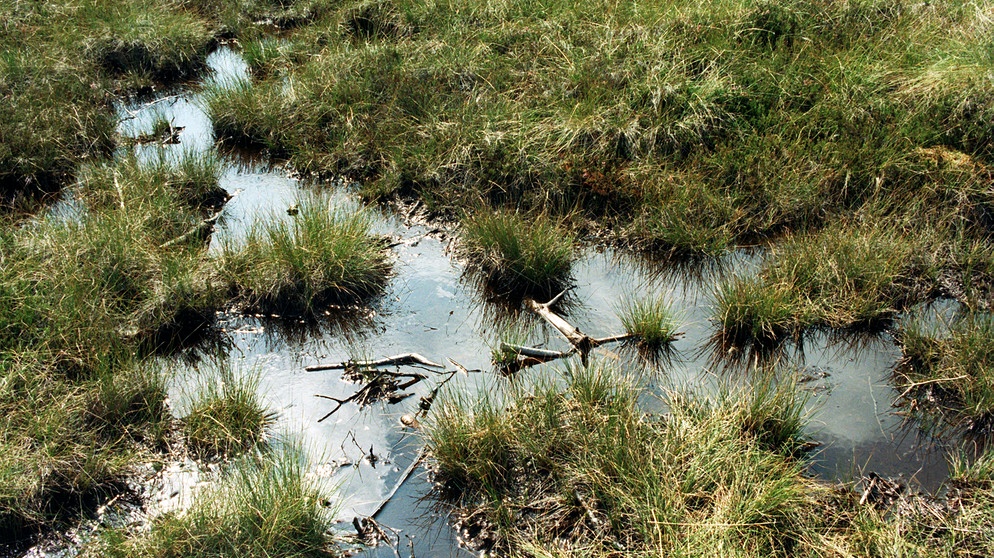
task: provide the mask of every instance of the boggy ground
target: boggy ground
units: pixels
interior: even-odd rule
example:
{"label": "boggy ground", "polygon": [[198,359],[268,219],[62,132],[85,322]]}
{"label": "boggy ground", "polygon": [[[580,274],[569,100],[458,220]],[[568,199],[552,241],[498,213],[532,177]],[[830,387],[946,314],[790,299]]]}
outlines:
{"label": "boggy ground", "polygon": [[227,141],[257,144],[288,157],[299,170],[355,178],[368,200],[416,196],[435,214],[463,219],[466,254],[505,290],[509,273],[525,286],[562,284],[569,268],[555,264],[559,255],[523,257],[509,248],[501,265],[494,265],[495,229],[482,227],[481,213],[518,214],[520,222],[556,222],[571,230],[552,233],[564,239],[583,231],[676,258],[705,258],[742,244],[768,247],[766,262],[757,277],[733,278],[715,289],[715,318],[721,327],[715,342],[733,349],[767,349],[812,327],[891,327],[899,314],[938,297],[952,297],[976,311],[990,308],[994,258],[991,243],[991,5],[973,2],[907,3],[887,1],[691,2],[421,2],[373,0],[335,3],[294,33],[246,39],[241,43],[254,77],[207,95],[216,133]]}
{"label": "boggy ground", "polygon": [[481,394],[475,402],[450,397],[427,424],[428,443],[435,460],[438,497],[452,505],[457,525],[471,546],[501,555],[569,556],[983,556],[994,550],[992,534],[990,452],[972,464],[956,461],[944,501],[904,494],[896,484],[870,475],[861,490],[819,482],[804,476],[803,401],[796,387],[758,371],[751,388],[729,388],[711,396],[678,391],[665,395],[666,414],[642,412],[638,392],[615,364],[595,361],[586,367],[574,366],[562,369],[558,378],[516,383],[500,393]]}
{"label": "boggy ground", "polygon": [[[121,493],[136,464],[159,460],[179,446],[202,458],[227,459],[256,446],[272,420],[251,386],[229,377],[194,396],[189,417],[173,418],[166,393],[166,373],[155,358],[209,335],[218,310],[265,303],[272,309],[306,318],[316,299],[356,300],[376,295],[387,279],[390,263],[387,247],[371,231],[362,211],[329,211],[330,199],[318,194],[299,203],[306,222],[291,230],[273,223],[258,223],[252,248],[229,246],[220,257],[208,256],[206,239],[229,194],[217,187],[222,165],[213,153],[122,152],[112,159],[117,117],[112,102],[120,95],[145,95],[201,74],[215,41],[279,7],[256,3],[224,18],[205,7],[179,2],[2,2],[0,79],[0,299],[0,406],[4,417],[0,438],[0,539],[2,545],[21,542]],[[248,260],[273,270],[272,276],[247,278],[232,266]],[[282,475],[281,486],[303,486],[300,468],[268,466]],[[62,190],[68,212],[48,213],[43,195]],[[254,466],[247,460],[231,467],[248,475]],[[313,529],[320,537],[327,519],[322,516]],[[318,262],[301,256],[314,251],[324,255]],[[342,262],[348,261],[351,275],[341,276]],[[313,498],[294,505],[316,507]],[[321,235],[308,235],[308,227],[320,229]]]}
{"label": "boggy ground", "polygon": [[[163,443],[174,424],[164,403],[163,379],[147,357],[209,323],[216,309],[231,305],[303,312],[342,296],[372,296],[386,278],[382,246],[355,221],[307,221],[292,229],[259,229],[248,251],[210,259],[203,250],[204,222],[220,204],[215,163],[200,158],[156,165],[125,158],[109,164],[115,120],[110,105],[116,95],[141,95],[202,72],[206,54],[220,38],[238,38],[254,73],[252,81],[217,86],[208,96],[216,133],[230,141],[255,143],[287,157],[298,170],[354,177],[368,200],[415,195],[432,211],[473,221],[497,207],[520,222],[556,223],[533,234],[571,242],[574,232],[608,231],[619,241],[674,257],[709,257],[741,243],[770,247],[758,276],[735,278],[715,290],[718,343],[764,347],[811,327],[890,327],[898,314],[941,295],[955,297],[975,315],[947,333],[906,330],[901,338],[909,360],[895,382],[924,407],[936,395],[947,408],[940,417],[985,433],[990,414],[985,312],[990,306],[994,253],[991,248],[992,7],[988,2],[694,2],[642,3],[333,1],[21,2],[0,0],[5,33],[0,34],[0,194],[5,210],[0,236],[0,404],[7,418],[0,436],[0,534],[6,540],[40,529],[111,493],[130,465]],[[473,480],[478,471],[459,473],[467,503],[497,527],[496,548],[556,554],[557,541],[507,529],[525,504],[505,504],[494,496],[532,494],[595,549],[625,547],[694,553],[693,540],[716,541],[746,553],[873,554],[990,552],[990,458],[956,468],[961,488],[931,522],[900,511],[881,513],[800,476],[797,455],[763,443],[767,426],[734,422],[750,413],[734,411],[723,420],[698,400],[673,400],[670,422],[649,421],[630,405],[622,382],[612,379],[593,382],[614,395],[571,403],[577,396],[547,390],[493,415],[535,407],[570,437],[576,424],[623,424],[633,456],[612,456],[642,471],[668,464],[666,449],[695,448],[671,421],[722,430],[711,456],[728,460],[681,471],[696,475],[748,465],[775,472],[773,493],[741,476],[710,479],[707,494],[688,481],[663,509],[608,498],[626,479],[617,470],[576,469],[593,480],[550,488],[516,474]],[[336,253],[339,239],[313,233],[345,223],[356,252],[373,256],[356,283],[344,284],[309,254]],[[568,282],[568,265],[556,259],[548,277],[517,268],[506,252],[489,250],[477,265],[503,283],[519,276],[546,288]],[[82,208],[78,220],[33,218],[32,195],[57,190],[76,179]],[[497,462],[540,466],[510,432],[496,436]],[[196,438],[226,451],[260,435],[251,427],[240,441],[208,433]],[[450,462],[435,440],[440,473],[473,465],[473,455]],[[240,408],[222,416],[254,416],[262,428],[265,412],[235,399]],[[490,416],[483,413],[442,416],[435,424]],[[217,517],[204,506],[204,524],[230,525]],[[136,552],[142,541],[120,544],[115,552]],[[514,261],[552,262],[540,252]],[[298,512],[310,526],[320,525],[308,509]],[[250,273],[262,262],[270,278]],[[545,523],[523,524],[541,535]],[[467,255],[475,244],[467,225]],[[568,258],[570,247],[550,243]]]}

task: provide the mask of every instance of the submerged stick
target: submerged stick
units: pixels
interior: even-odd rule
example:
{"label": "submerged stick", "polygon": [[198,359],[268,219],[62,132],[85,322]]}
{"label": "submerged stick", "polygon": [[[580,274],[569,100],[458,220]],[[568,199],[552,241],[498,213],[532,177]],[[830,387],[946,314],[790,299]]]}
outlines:
{"label": "submerged stick", "polygon": [[541,359],[553,359],[564,358],[573,354],[576,350],[575,348],[568,351],[558,351],[525,346],[502,342],[501,349],[514,352],[519,355]]}
{"label": "submerged stick", "polygon": [[406,353],[381,359],[368,361],[347,361],[339,363],[323,365],[313,365],[305,367],[305,370],[309,372],[342,369],[352,366],[357,366],[363,368],[372,368],[389,365],[399,365],[416,363],[435,368],[444,368],[444,366],[429,360],[423,356],[417,353]]}
{"label": "submerged stick", "polygon": [[394,487],[388,495],[380,503],[372,513],[367,517],[375,519],[389,501],[394,497],[401,487],[411,475],[427,454],[427,447],[423,446],[415,458],[402,474]]}

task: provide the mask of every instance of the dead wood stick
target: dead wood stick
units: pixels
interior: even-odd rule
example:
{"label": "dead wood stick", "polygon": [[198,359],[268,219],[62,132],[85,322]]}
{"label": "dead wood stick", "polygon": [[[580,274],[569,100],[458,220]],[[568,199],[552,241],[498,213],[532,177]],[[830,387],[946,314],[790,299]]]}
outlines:
{"label": "dead wood stick", "polygon": [[219,219],[223,212],[223,208],[222,208],[181,235],[160,245],[159,248],[163,249],[182,242],[194,235],[214,226],[217,220]]}
{"label": "dead wood stick", "polygon": [[588,353],[592,349],[606,343],[619,341],[631,338],[631,334],[617,335],[601,338],[593,338],[584,333],[550,309],[567,291],[563,291],[548,302],[543,304],[529,298],[525,300],[526,306],[541,317],[554,328],[580,353],[582,361],[586,363]]}
{"label": "dead wood stick", "polygon": [[401,487],[408,479],[424,458],[427,452],[427,447],[422,447],[416,457],[401,475],[398,481],[388,495],[380,503],[372,513],[368,517],[375,519],[389,501],[394,497]]}
{"label": "dead wood stick", "polygon": [[897,399],[901,399],[907,396],[913,389],[926,385],[945,382],[962,380],[968,377],[965,375],[959,375],[961,376],[951,377],[937,378],[923,381],[910,383]]}
{"label": "dead wood stick", "polygon": [[557,351],[519,345],[502,342],[501,347],[502,350],[512,351],[520,355],[541,359],[545,359],[549,360],[553,359],[564,358],[572,354],[577,350],[574,348],[568,351]]}
{"label": "dead wood stick", "polygon": [[124,196],[123,191],[118,179],[117,173],[115,170],[114,177],[114,184],[118,195],[120,208],[124,210],[126,209],[124,201]]}
{"label": "dead wood stick", "polygon": [[[223,206],[209,217],[200,222],[183,234],[160,245],[159,248],[163,249],[184,241],[191,236],[209,228],[214,226],[224,211],[224,206]],[[224,203],[225,205],[241,193],[241,189],[235,190],[235,192],[228,196]]]}
{"label": "dead wood stick", "polygon": [[526,306],[532,311],[536,313],[559,332],[568,342],[579,350],[583,355],[589,350],[592,339],[549,308],[562,297],[564,292],[558,295],[548,302],[543,304],[529,298],[525,300]]}
{"label": "dead wood stick", "polygon": [[345,399],[339,399],[334,397],[318,394],[315,396],[317,397],[331,400],[336,402],[336,406],[317,421],[319,423],[325,420],[340,409],[345,404],[353,401],[357,399],[360,393],[361,392],[357,392]]}
{"label": "dead wood stick", "polygon": [[594,347],[609,343],[624,341],[638,337],[637,335],[631,334],[622,334],[592,339],[592,344]]}
{"label": "dead wood stick", "polygon": [[[453,366],[457,368],[457,370],[467,375],[469,374],[469,370],[466,367],[455,361],[451,358],[446,358]],[[451,379],[451,376],[441,383],[443,384]]]}
{"label": "dead wood stick", "polygon": [[371,379],[348,398],[342,399],[316,393],[315,397],[332,400],[336,402],[336,406],[330,411],[320,418],[317,422],[322,422],[336,412],[344,405],[351,402],[358,402],[362,405],[370,395],[374,388],[378,386],[384,377],[407,377],[411,380],[391,386],[389,391],[392,392],[403,390],[427,378],[425,375],[416,373],[410,374],[403,374],[380,371]]}
{"label": "dead wood stick", "polygon": [[416,363],[435,368],[444,368],[444,366],[431,361],[417,353],[407,353],[370,361],[347,361],[335,364],[306,366],[305,370],[310,372],[339,369],[344,369],[351,365],[366,368],[372,368],[389,365],[398,365]]}

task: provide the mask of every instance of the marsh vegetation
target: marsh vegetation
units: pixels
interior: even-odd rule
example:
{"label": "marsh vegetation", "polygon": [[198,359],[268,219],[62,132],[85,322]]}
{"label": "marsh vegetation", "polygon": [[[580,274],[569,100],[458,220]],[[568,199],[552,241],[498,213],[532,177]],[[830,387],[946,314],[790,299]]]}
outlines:
{"label": "marsh vegetation", "polygon": [[638,402],[640,393],[615,365],[596,362],[587,367],[572,366],[561,370],[559,378],[512,384],[501,393],[482,393],[474,400],[449,398],[427,425],[428,444],[435,458],[438,497],[455,505],[458,528],[475,548],[502,554],[574,556],[645,555],[720,556],[951,556],[963,551],[984,554],[994,548],[994,540],[985,530],[991,520],[987,491],[990,484],[989,454],[970,466],[958,461],[949,500],[944,506],[894,492],[896,504],[868,487],[862,498],[848,487],[823,484],[804,475],[803,399],[795,386],[758,371],[752,387],[727,387],[711,395],[678,390],[664,395],[665,414],[646,413]]}
{"label": "marsh vegetation", "polygon": [[[454,252],[514,322],[524,296],[546,300],[572,284],[581,243],[610,244],[673,264],[707,264],[744,245],[759,253],[757,269],[722,275],[710,288],[716,359],[798,343],[812,330],[893,332],[904,357],[890,381],[927,432],[967,431],[985,446],[994,423],[990,355],[994,209],[992,7],[986,2],[673,1],[660,3],[364,0],[247,0],[26,2],[0,0],[0,212],[0,411],[8,418],[0,434],[0,541],[37,533],[117,495],[136,463],[158,460],[178,436],[197,457],[235,460],[187,513],[165,516],[146,535],[111,529],[90,552],[112,556],[259,555],[317,556],[327,552],[327,518],[297,452],[260,445],[273,421],[253,382],[223,374],[191,396],[189,413],[174,418],[163,358],[215,332],[218,313],[261,312],[280,322],[312,322],[347,305],[364,306],[388,290],[393,260],[370,210],[322,191],[306,192],[286,214],[250,224],[244,237],[209,248],[229,195],[218,185],[226,162],[213,152],[161,151],[177,138],[172,120],[160,117],[150,126],[151,145],[115,149],[119,99],[155,98],[181,81],[204,76],[208,54],[222,40],[236,40],[251,74],[202,86],[202,98],[219,142],[260,147],[302,176],[341,178],[367,202],[402,202],[437,223],[456,223]],[[498,394],[451,394],[424,419],[437,481],[473,542],[510,554],[553,554],[906,555],[991,554],[991,456],[954,454],[944,499],[903,496],[893,500],[807,478],[802,391],[768,359],[756,357],[735,386],[666,392],[653,413],[620,367],[600,362],[506,380]],[[669,298],[653,291],[618,303],[619,322],[647,348],[665,349],[678,333]],[[955,299],[965,310],[943,328],[925,327],[921,308],[939,298]],[[495,364],[514,360],[501,343],[528,339],[519,323],[492,344]],[[47,210],[55,197],[72,209],[67,215]]]}

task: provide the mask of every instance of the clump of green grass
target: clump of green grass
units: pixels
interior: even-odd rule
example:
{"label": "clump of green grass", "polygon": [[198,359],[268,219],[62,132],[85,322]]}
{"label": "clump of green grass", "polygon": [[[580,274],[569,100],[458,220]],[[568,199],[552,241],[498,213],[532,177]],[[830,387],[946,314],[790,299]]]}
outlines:
{"label": "clump of green grass", "polygon": [[546,215],[530,218],[520,214],[501,211],[490,213],[482,211],[465,217],[462,222],[462,252],[469,260],[471,265],[482,271],[487,282],[499,290],[548,294],[562,287],[568,279],[574,253],[574,238],[571,232]]}
{"label": "clump of green grass", "polygon": [[436,478],[458,504],[461,518],[488,533],[493,551],[514,553],[529,548],[551,548],[564,555],[605,552],[609,547],[635,553],[683,554],[698,549],[736,548],[755,556],[785,555],[796,549],[817,506],[813,497],[820,490],[804,477],[800,464],[791,457],[800,433],[799,412],[803,403],[789,385],[760,390],[746,397],[730,392],[712,401],[675,393],[666,399],[671,414],[664,420],[639,411],[637,390],[608,365],[596,363],[587,368],[570,368],[565,386],[540,385],[511,392],[503,403],[487,397],[472,406],[450,398],[435,409],[426,431],[437,467]]}
{"label": "clump of green grass", "polygon": [[897,337],[903,351],[903,359],[894,376],[896,386],[911,402],[915,414],[945,421],[947,427],[958,428],[962,427],[984,433],[994,425],[994,320],[988,315],[971,314],[950,324],[948,333],[941,334],[935,329],[928,329],[916,320],[903,324]]}
{"label": "clump of green grass", "polygon": [[950,478],[951,491],[949,505],[958,512],[948,521],[948,530],[939,532],[944,535],[936,545],[938,555],[953,555],[957,553],[980,555],[986,555],[994,552],[994,539],[990,534],[994,524],[994,453],[988,449],[972,462],[959,458],[952,460]]}
{"label": "clump of green grass", "polygon": [[[77,512],[122,489],[120,482],[140,454],[159,447],[171,427],[165,402],[164,381],[149,358],[161,348],[164,332],[181,331],[184,337],[209,324],[225,296],[207,280],[203,239],[193,238],[173,242],[202,221],[204,210],[184,192],[216,187],[216,174],[204,171],[193,181],[180,165],[142,164],[135,158],[125,157],[113,164],[87,166],[73,195],[83,208],[71,218],[38,217],[4,229],[0,237],[0,389],[0,408],[8,419],[0,438],[4,458],[0,471],[0,538],[7,541]],[[189,172],[204,165],[189,163]]]}
{"label": "clump of green grass", "polygon": [[512,322],[498,332],[494,337],[494,344],[490,347],[491,351],[491,360],[496,367],[501,368],[506,368],[514,364],[518,359],[519,354],[515,351],[506,347],[505,344],[519,345],[523,345],[527,342],[528,336],[527,330],[522,326],[517,323]]}
{"label": "clump of green grass", "polygon": [[230,457],[250,449],[262,440],[268,427],[274,422],[274,415],[267,411],[258,392],[259,376],[251,374],[238,375],[223,366],[219,371],[201,380],[193,394],[187,415],[183,419],[183,432],[188,446],[195,455],[202,458]]}
{"label": "clump of green grass", "polygon": [[[647,185],[646,189],[654,193],[645,196],[641,219],[636,221],[628,234],[634,239],[636,244],[651,251],[667,253],[674,256],[718,256],[734,243],[735,231],[733,227],[734,199],[713,190],[699,181],[685,179],[662,185]],[[648,173],[639,180],[657,181],[659,177]]]}
{"label": "clump of green grass", "polygon": [[[161,218],[169,211],[165,204],[178,203],[189,209],[206,211],[220,207],[227,199],[227,194],[218,184],[224,169],[223,164],[215,152],[209,151],[203,153],[184,151],[177,155],[171,155],[164,151],[158,151],[156,155],[142,160],[133,152],[123,156],[114,162],[86,166],[81,169],[79,193],[92,209],[124,208],[127,212],[129,205],[155,204],[155,210],[150,213]],[[190,212],[175,211],[176,217],[186,217]]]}
{"label": "clump of green grass", "polygon": [[514,384],[507,393],[485,392],[471,404],[464,394],[440,400],[426,422],[427,441],[436,466],[437,495],[453,503],[468,542],[492,552],[514,554],[536,551],[559,556],[667,555],[790,556],[889,556],[898,548],[916,555],[949,556],[966,547],[983,555],[991,549],[991,459],[988,454],[969,467],[963,459],[954,463],[953,506],[945,507],[924,496],[904,496],[899,514],[861,501],[861,491],[811,480],[803,471],[804,398],[794,384],[763,375],[750,387],[724,388],[711,398],[702,393],[670,392],[665,397],[665,416],[646,414],[637,404],[641,392],[615,369],[597,361],[589,367],[566,369],[565,380]]}
{"label": "clump of green grass", "polygon": [[103,95],[106,85],[99,76],[90,75],[94,87],[78,74],[89,75],[68,57],[48,56],[28,48],[10,46],[0,58],[0,86],[5,92],[5,100],[0,106],[0,118],[5,124],[0,131],[0,201],[8,200],[18,192],[39,190],[54,190],[69,180],[74,174],[78,165],[89,158],[108,155],[113,144],[114,118],[104,104]]}
{"label": "clump of green grass", "polygon": [[87,390],[87,419],[90,425],[96,428],[102,437],[109,440],[119,438],[123,435],[155,447],[164,442],[172,423],[167,403],[166,376],[162,371],[147,363],[126,361],[108,366],[89,382],[91,388]]}
{"label": "clump of green grass", "polygon": [[42,360],[46,353],[14,352],[6,348],[0,353],[0,410],[6,418],[0,438],[0,540],[7,542],[18,541],[57,520],[70,518],[122,489],[120,483],[136,459],[161,442],[170,424],[162,378],[147,363],[128,357],[107,358],[85,378],[68,380],[64,371]]}
{"label": "clump of green grass", "polygon": [[758,279],[737,277],[719,285],[715,294],[715,308],[716,320],[726,345],[772,344],[790,334],[797,326],[798,316],[802,311],[796,304],[790,292],[782,288],[769,288]]}
{"label": "clump of green grass", "polygon": [[344,13],[342,19],[342,26],[346,35],[357,40],[368,40],[384,38],[389,39],[396,39],[412,35],[415,30],[414,26],[404,18],[404,14],[400,12],[396,3],[389,0],[364,0],[355,4]]}
{"label": "clump of green grass", "polygon": [[219,274],[228,279],[247,306],[281,312],[286,311],[312,315],[323,304],[330,302],[363,300],[382,291],[390,271],[389,252],[384,242],[371,233],[371,219],[364,209],[338,206],[328,196],[315,196],[300,200],[298,213],[288,220],[277,218],[251,228],[243,244],[225,246],[218,262]]}
{"label": "clump of green grass", "polygon": [[774,248],[756,278],[733,278],[718,286],[715,295],[715,313],[723,338],[736,344],[774,341],[812,326],[849,327],[886,322],[913,303],[926,300],[935,289],[936,272],[933,259],[924,251],[928,244],[923,238],[874,226],[855,227],[840,223],[813,235],[793,238]]}
{"label": "clump of green grass", "polygon": [[634,336],[641,345],[650,349],[658,349],[668,344],[677,338],[678,323],[670,305],[662,295],[649,295],[641,297],[629,297],[624,300],[618,310],[618,314],[625,331],[630,335]]}
{"label": "clump of green grass", "polygon": [[113,17],[108,17],[106,10],[112,6],[84,3],[84,10],[92,10],[92,17],[97,24],[86,44],[86,54],[108,71],[135,76],[147,75],[156,80],[169,81],[191,77],[206,67],[206,58],[211,36],[206,22],[181,9],[177,3],[140,1],[136,2],[113,2]]}
{"label": "clump of green grass", "polygon": [[210,83],[204,88],[203,97],[211,118],[214,133],[221,141],[260,146],[268,148],[276,155],[285,152],[286,132],[280,128],[280,120],[288,118],[287,111],[282,113],[270,110],[274,104],[286,104],[279,92],[278,88],[265,84],[256,84],[249,80],[237,80],[230,83]]}
{"label": "clump of green grass", "polygon": [[332,519],[322,506],[323,496],[320,490],[307,476],[303,452],[297,447],[284,445],[264,452],[247,455],[226,467],[220,480],[197,495],[192,507],[181,514],[172,513],[158,519],[149,532],[141,534],[110,530],[102,538],[85,549],[85,554],[90,556],[163,558],[204,556],[266,558],[277,556],[297,558],[317,558],[337,555],[329,535]]}

